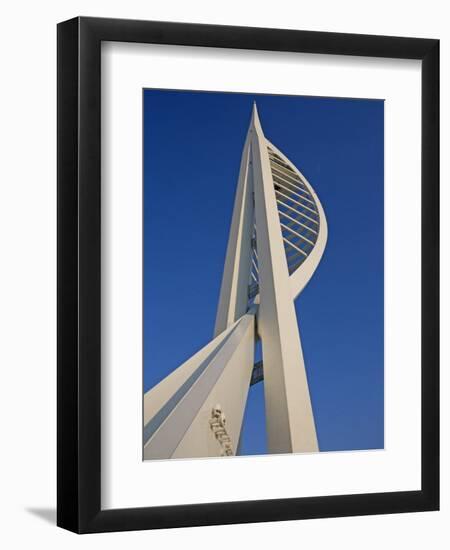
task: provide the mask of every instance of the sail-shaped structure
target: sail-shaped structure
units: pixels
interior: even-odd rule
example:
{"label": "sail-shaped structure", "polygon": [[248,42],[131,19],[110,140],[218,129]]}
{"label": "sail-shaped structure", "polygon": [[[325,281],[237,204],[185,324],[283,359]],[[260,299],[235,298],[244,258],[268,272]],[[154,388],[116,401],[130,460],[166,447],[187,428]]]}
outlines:
{"label": "sail-shaped structure", "polygon": [[[264,136],[255,104],[243,150],[213,338],[211,342],[144,395],[144,459],[185,458],[238,455],[242,425],[249,387],[256,382],[264,382],[268,453],[314,452],[319,450],[294,301],[313,275],[323,254],[327,239],[327,224],[324,210],[314,190],[298,168]],[[263,361],[254,364],[255,344],[261,339]]]}

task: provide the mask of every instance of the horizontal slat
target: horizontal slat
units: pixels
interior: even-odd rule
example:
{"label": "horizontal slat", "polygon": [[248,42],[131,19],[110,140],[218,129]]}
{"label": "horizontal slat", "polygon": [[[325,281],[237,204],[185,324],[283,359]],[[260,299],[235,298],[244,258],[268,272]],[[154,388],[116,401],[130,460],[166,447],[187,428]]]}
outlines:
{"label": "horizontal slat", "polygon": [[316,213],[316,206],[314,201],[312,201],[301,195],[292,189],[286,186],[285,184],[278,181],[274,180],[274,186],[278,186],[287,191],[291,194],[299,198],[299,199],[309,203],[314,206],[314,210]]}
{"label": "horizontal slat", "polygon": [[280,215],[290,220],[296,224],[304,228],[310,232],[316,235],[318,234],[315,230],[308,226],[302,223],[297,219],[293,218],[283,211],[282,210],[278,210],[279,214]]}
{"label": "horizontal slat", "polygon": [[284,242],[288,244],[288,245],[296,250],[302,254],[306,257],[308,256],[308,254],[290,241],[287,238],[283,237]]}
{"label": "horizontal slat", "polygon": [[293,184],[297,184],[309,194],[310,192],[306,186],[301,178],[295,173],[289,173],[285,170],[278,166],[271,163],[271,169],[273,174],[275,172],[278,177],[282,177]]}
{"label": "horizontal slat", "polygon": [[310,194],[311,192],[305,183],[305,181],[299,173],[289,172],[287,170],[283,170],[280,166],[270,161],[271,172],[275,172],[277,176],[287,180],[287,181],[298,186],[307,193]]}
{"label": "horizontal slat", "polygon": [[291,275],[305,260],[306,259],[302,256],[300,256],[297,252],[291,257],[294,258],[294,256],[300,258],[294,262],[289,262],[288,265]]}
{"label": "horizontal slat", "polygon": [[287,170],[287,171],[295,174],[295,172],[288,164],[276,157],[272,154],[272,156],[269,152],[269,158],[272,163],[276,164],[285,170]]}
{"label": "horizontal slat", "polygon": [[314,246],[315,243],[311,241],[291,228],[280,222],[280,225],[291,233],[293,234],[302,240],[306,242],[312,246]]}
{"label": "horizontal slat", "polygon": [[275,189],[275,192],[280,195],[296,204],[301,207],[307,210],[315,215],[318,215],[318,212],[302,204],[293,198],[280,191]]}
{"label": "horizontal slat", "polygon": [[252,256],[252,263],[253,267],[258,275],[259,272],[258,267],[259,266],[257,266],[255,261]]}
{"label": "horizontal slat", "polygon": [[281,176],[277,173],[272,172],[272,176],[274,183],[286,185],[294,191],[303,194],[302,197],[304,196],[304,200],[306,200],[314,205],[316,204],[311,193],[307,189],[306,187],[302,187],[295,184],[290,181],[286,178]]}
{"label": "horizontal slat", "polygon": [[277,203],[287,208],[298,215],[303,217],[303,218],[308,220],[312,222],[318,226],[319,224],[318,220],[316,220],[310,217],[304,213],[285,203],[280,199],[277,198]]}
{"label": "horizontal slat", "polygon": [[270,161],[271,169],[273,171],[277,172],[277,175],[281,176],[290,180],[294,183],[300,184],[301,187],[306,187],[303,180],[300,177],[297,173],[289,171],[281,166]]}
{"label": "horizontal slat", "polygon": [[[303,254],[299,254],[297,251],[293,251],[287,258],[288,262],[288,266],[291,266],[296,265],[297,262],[299,266],[306,258]],[[300,260],[297,259],[300,258]]]}

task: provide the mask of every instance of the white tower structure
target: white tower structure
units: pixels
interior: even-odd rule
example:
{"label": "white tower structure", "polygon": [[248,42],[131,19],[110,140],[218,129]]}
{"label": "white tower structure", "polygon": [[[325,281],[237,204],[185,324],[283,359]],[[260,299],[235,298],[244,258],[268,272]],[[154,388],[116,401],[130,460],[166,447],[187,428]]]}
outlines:
{"label": "white tower structure", "polygon": [[[222,456],[239,454],[239,443],[249,386],[263,380],[264,386],[268,448],[269,453],[314,452],[319,450],[294,301],[311,278],[322,257],[327,239],[327,222],[321,203],[308,181],[283,153],[264,136],[255,104],[243,150],[213,340],[144,395],[144,459],[185,458]],[[254,348],[259,338],[262,345],[262,362],[254,363]]]}

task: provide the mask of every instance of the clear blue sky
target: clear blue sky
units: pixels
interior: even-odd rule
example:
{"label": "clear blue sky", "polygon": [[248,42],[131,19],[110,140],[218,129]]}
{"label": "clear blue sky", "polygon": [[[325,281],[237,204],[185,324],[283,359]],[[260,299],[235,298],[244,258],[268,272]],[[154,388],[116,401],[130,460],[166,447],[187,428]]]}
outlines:
{"label": "clear blue sky", "polygon": [[[320,447],[321,451],[383,448],[384,444],[384,249],[384,102],[380,100],[348,99],[153,90],[145,90],[143,99],[144,141],[144,391],[149,389],[212,339],[213,331],[242,148],[250,120],[252,103],[256,100],[264,133],[308,178],[324,206],[329,228],[329,239],[323,258],[310,282],[295,302]],[[261,382],[250,389],[243,434],[242,454],[261,454],[266,452],[263,388]]]}

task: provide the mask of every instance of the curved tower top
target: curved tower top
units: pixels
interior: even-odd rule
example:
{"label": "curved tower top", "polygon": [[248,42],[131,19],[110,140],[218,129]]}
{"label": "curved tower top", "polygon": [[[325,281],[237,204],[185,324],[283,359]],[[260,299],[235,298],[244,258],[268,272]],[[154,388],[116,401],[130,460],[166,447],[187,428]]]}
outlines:
{"label": "curved tower top", "polygon": [[[326,216],[319,198],[306,178],[294,164],[272,143],[264,136],[258,114],[256,103],[254,103],[249,133],[254,129],[263,137],[266,145],[271,177],[275,194],[280,226],[280,230],[282,234],[290,278],[292,297],[296,298],[306,285],[314,273],[320,261],[325,249],[328,233]],[[256,271],[254,265],[253,270],[253,278],[252,294],[257,294]]]}

